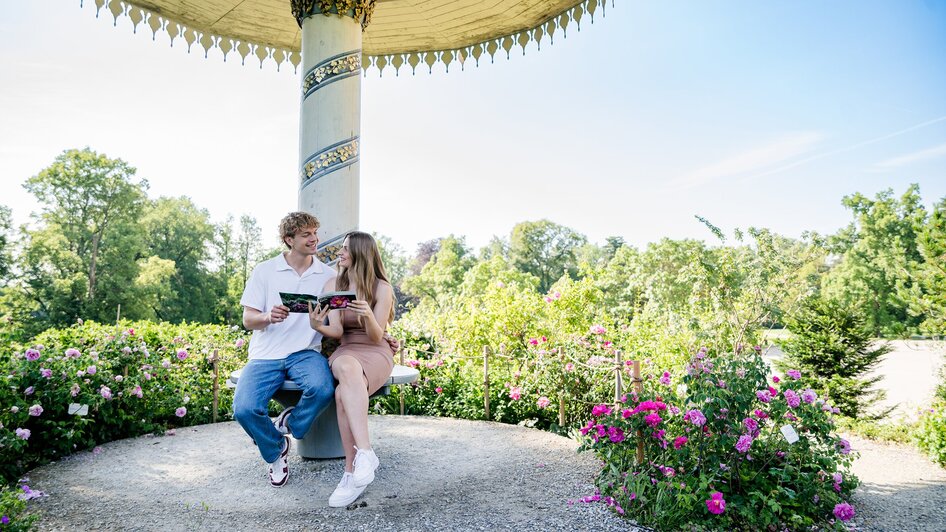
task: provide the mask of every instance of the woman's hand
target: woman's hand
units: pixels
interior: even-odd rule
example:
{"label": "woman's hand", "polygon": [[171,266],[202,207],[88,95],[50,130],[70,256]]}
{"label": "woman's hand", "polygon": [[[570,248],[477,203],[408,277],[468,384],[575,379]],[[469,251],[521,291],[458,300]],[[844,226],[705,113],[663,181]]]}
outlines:
{"label": "woman's hand", "polygon": [[314,329],[318,331],[320,326],[324,325],[326,317],[330,309],[328,305],[323,306],[319,305],[313,307],[311,302],[308,303],[309,310],[310,326]]}
{"label": "woman's hand", "polygon": [[352,300],[346,308],[346,309],[351,311],[360,318],[369,316],[374,320],[374,315],[373,310],[367,301],[363,300]]}

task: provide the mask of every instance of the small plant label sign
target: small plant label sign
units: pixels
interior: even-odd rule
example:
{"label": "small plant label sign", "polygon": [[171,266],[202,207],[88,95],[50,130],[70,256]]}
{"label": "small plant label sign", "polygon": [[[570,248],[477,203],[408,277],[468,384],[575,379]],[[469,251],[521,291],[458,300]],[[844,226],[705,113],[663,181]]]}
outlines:
{"label": "small plant label sign", "polygon": [[789,444],[794,444],[800,439],[795,429],[790,425],[783,425],[780,430],[783,436]]}
{"label": "small plant label sign", "polygon": [[85,416],[88,414],[88,405],[84,405],[76,403],[70,403],[68,407],[68,412],[70,415]]}

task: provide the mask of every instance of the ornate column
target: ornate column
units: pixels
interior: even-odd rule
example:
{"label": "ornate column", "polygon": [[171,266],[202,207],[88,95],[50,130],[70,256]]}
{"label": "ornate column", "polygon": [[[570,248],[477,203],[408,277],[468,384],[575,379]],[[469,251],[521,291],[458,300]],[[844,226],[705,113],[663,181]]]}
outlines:
{"label": "ornate column", "polygon": [[333,263],[346,233],[358,228],[359,212],[359,176],[362,32],[367,25],[374,7],[374,0],[292,0],[292,11],[301,28],[302,67],[299,164],[299,209],[314,214],[320,221],[319,258],[328,263]]}

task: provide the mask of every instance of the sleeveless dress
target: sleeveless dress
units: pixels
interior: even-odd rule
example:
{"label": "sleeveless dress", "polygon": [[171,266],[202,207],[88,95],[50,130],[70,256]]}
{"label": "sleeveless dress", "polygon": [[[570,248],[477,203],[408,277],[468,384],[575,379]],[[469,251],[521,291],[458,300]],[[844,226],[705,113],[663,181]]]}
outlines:
{"label": "sleeveless dress", "polygon": [[330,366],[339,356],[351,356],[361,363],[368,384],[367,389],[369,397],[389,380],[394,365],[392,352],[388,343],[382,339],[377,343],[371,342],[365,330],[358,321],[357,317],[353,312],[341,309],[344,332],[340,340],[340,345],[328,359]]}

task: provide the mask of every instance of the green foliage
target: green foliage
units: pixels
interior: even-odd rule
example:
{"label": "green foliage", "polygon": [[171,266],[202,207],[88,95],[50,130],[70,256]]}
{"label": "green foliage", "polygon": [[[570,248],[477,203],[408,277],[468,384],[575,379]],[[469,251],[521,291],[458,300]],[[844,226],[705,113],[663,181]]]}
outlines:
{"label": "green foliage", "polygon": [[[24,488],[20,486],[13,488],[3,486],[0,490],[0,530],[15,532],[26,532],[34,529],[34,525],[39,516],[27,512],[26,500],[27,494]],[[27,485],[26,489],[30,489]]]}
{"label": "green foliage", "polygon": [[455,294],[463,280],[465,272],[471,268],[475,262],[475,258],[466,246],[462,237],[458,238],[451,235],[439,241],[439,249],[423,267],[419,274],[406,279],[402,286],[404,291],[420,298],[421,303],[435,308],[443,304]]}
{"label": "green foliage", "polygon": [[[180,325],[145,322],[123,322],[119,327],[86,322],[68,328],[47,330],[25,346],[5,346],[0,354],[0,369],[5,377],[5,385],[0,391],[0,452],[0,480],[8,482],[32,467],[103,442],[149,433],[158,433],[170,428],[210,422],[213,418],[214,367],[219,375],[219,416],[229,418],[232,395],[222,384],[231,371],[243,365],[245,336],[240,330],[210,325]],[[69,404],[88,405],[88,416],[69,414]]]}
{"label": "green foliage", "polygon": [[[662,529],[723,530],[807,529],[813,527],[844,529],[833,517],[834,506],[845,501],[859,482],[848,470],[853,459],[847,443],[833,434],[830,416],[805,380],[787,380],[770,388],[766,380],[767,366],[758,353],[712,356],[701,348],[681,375],[646,380],[642,394],[630,393],[626,401],[596,406],[588,423],[579,431],[586,437],[582,448],[591,450],[605,463],[596,481],[599,491],[582,502],[603,501],[619,513],[646,525]],[[779,429],[790,424],[800,437],[791,445]],[[725,501],[724,507],[711,505],[714,493]],[[643,461],[637,458],[639,444],[643,453]]]}
{"label": "green foliage", "polygon": [[922,227],[926,216],[917,186],[912,184],[900,198],[894,198],[892,190],[881,191],[873,200],[859,193],[844,198],[843,203],[856,217],[851,226],[832,239],[833,250],[841,256],[841,260],[823,279],[823,291],[826,296],[839,301],[846,307],[863,309],[866,314],[867,325],[875,335],[903,335],[917,327],[922,320],[908,312],[910,295],[914,290],[910,272],[916,270],[922,259],[917,243],[917,228]]}
{"label": "green foliage", "polygon": [[[162,197],[149,204],[144,210],[141,222],[145,232],[147,248],[152,257],[148,259],[153,266],[156,258],[168,261],[174,266],[170,276],[165,282],[156,283],[161,287],[156,289],[153,284],[147,292],[151,298],[150,312],[156,320],[172,322],[191,321],[208,322],[213,321],[215,304],[218,291],[216,286],[208,281],[211,277],[207,267],[209,256],[209,243],[215,232],[206,209],[200,209],[186,197],[174,198]],[[139,286],[141,291],[146,291],[145,286]]]}
{"label": "green foliage", "polygon": [[12,261],[12,243],[11,239],[12,221],[10,208],[0,204],[0,287],[5,285],[9,275]]}
{"label": "green foliage", "polygon": [[813,296],[805,300],[797,312],[787,320],[788,328],[793,335],[784,343],[786,358],[778,364],[781,369],[798,368],[810,375],[815,389],[820,393],[827,395],[844,416],[856,418],[865,415],[871,404],[884,397],[883,392],[871,389],[882,377],[865,377],[891,349],[888,345],[873,346],[872,327],[864,316],[855,310],[840,303],[818,296]]}
{"label": "green foliage", "polygon": [[906,297],[913,315],[924,318],[919,330],[929,335],[946,336],[946,197],[937,203],[925,224],[917,228],[917,243],[922,260],[910,273],[914,282],[910,287],[905,287]]}
{"label": "green foliage", "polygon": [[914,440],[914,434],[918,423],[901,421],[893,422],[882,422],[871,419],[858,419],[839,417],[837,421],[837,429],[842,432],[855,434],[867,439],[900,444],[911,444]]}
{"label": "green foliage", "polygon": [[206,210],[198,207],[188,197],[147,199],[147,181],[135,178],[135,169],[120,159],[113,159],[87,149],[64,151],[51,165],[27,181],[26,188],[36,197],[42,212],[34,213],[35,225],[22,227],[18,240],[20,244],[12,267],[18,275],[10,279],[10,247],[8,210],[0,210],[0,337],[23,341],[50,327],[65,327],[81,318],[109,322],[119,317],[176,322],[238,322],[242,309],[238,303],[248,274],[259,261],[275,253],[267,249],[255,219],[244,214],[236,224],[232,218],[219,225],[212,224]]}
{"label": "green foliage", "polygon": [[930,460],[946,468],[946,402],[939,401],[934,404],[921,415],[918,425],[914,433],[914,440],[920,450],[926,453]]}
{"label": "green foliage", "polygon": [[586,237],[567,227],[556,224],[548,220],[541,220],[534,222],[521,222],[512,229],[510,240],[509,254],[511,261],[519,270],[533,275],[539,279],[539,292],[547,292],[554,282],[564,275],[575,277],[578,271],[577,252],[580,247],[587,242]]}
{"label": "green foliage", "polygon": [[[136,259],[142,255],[143,237],[138,220],[145,201],[146,181],[134,181],[135,169],[119,159],[110,159],[103,155],[85,149],[65,151],[52,164],[24,184],[42,206],[39,228],[26,231],[20,265],[23,275],[22,290],[35,307],[40,326],[63,326],[81,317],[101,320],[114,319],[118,305],[134,297],[132,280],[137,274]],[[33,323],[26,321],[25,325],[34,332]]]}

